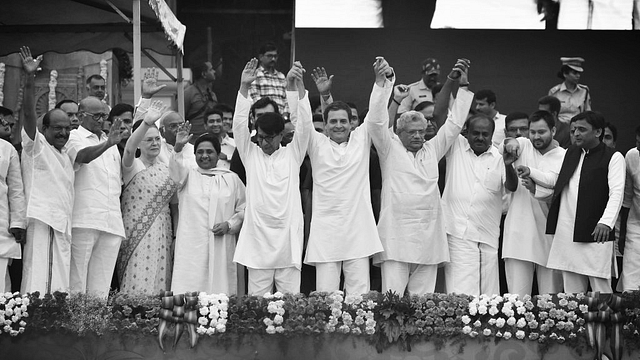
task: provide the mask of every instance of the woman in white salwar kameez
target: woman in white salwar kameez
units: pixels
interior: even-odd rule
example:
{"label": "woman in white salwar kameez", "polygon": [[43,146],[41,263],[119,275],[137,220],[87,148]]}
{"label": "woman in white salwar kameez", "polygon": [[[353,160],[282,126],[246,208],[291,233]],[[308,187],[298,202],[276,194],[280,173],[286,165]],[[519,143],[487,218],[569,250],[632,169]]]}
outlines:
{"label": "woman in white salwar kameez", "polygon": [[195,142],[195,155],[198,168],[192,168],[187,165],[182,149],[189,140],[190,126],[187,122],[178,132],[174,149],[170,163],[170,171],[172,179],[179,184],[179,211],[180,215],[175,246],[175,260],[171,288],[176,294],[191,291],[214,293],[224,293],[230,295],[237,293],[237,267],[233,260],[238,233],[244,220],[245,198],[245,187],[237,175],[229,170],[216,167],[221,145],[215,136],[207,134],[200,136]]}

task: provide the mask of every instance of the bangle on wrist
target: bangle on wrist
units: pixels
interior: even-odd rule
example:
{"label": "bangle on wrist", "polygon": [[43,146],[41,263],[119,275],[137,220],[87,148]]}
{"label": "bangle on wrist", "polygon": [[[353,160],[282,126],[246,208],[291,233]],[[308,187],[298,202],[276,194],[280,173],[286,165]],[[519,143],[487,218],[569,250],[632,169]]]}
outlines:
{"label": "bangle on wrist", "polygon": [[393,98],[393,102],[394,102],[399,105],[401,105],[400,101],[399,103],[395,98]]}
{"label": "bangle on wrist", "polygon": [[460,87],[468,87],[469,85],[469,83],[465,83],[463,84],[459,84]]}
{"label": "bangle on wrist", "polygon": [[455,79],[453,78],[449,75],[447,75],[447,78],[452,81],[458,81],[461,79],[457,78]]}

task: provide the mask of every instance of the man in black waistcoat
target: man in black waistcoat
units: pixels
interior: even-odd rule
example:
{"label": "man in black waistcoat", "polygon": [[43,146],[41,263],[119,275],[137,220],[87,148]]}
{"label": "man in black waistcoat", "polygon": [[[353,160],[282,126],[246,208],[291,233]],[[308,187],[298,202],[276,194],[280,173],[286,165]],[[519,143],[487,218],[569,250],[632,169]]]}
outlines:
{"label": "man in black waistcoat", "polygon": [[546,233],[554,236],[547,267],[559,270],[563,272],[564,291],[569,293],[586,292],[589,282],[593,291],[611,293],[610,281],[613,255],[613,245],[611,233],[621,206],[623,196],[625,177],[625,164],[623,155],[608,147],[602,142],[605,124],[603,116],[597,112],[587,111],[577,115],[571,119],[571,132],[576,142],[568,148],[554,187],[554,194],[547,221]]}

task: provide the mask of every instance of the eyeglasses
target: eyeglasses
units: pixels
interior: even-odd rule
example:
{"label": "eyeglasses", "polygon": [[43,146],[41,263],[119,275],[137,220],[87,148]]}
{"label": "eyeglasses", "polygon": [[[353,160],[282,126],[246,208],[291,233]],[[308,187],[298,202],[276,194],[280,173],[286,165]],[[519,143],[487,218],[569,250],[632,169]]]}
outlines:
{"label": "eyeglasses", "polygon": [[434,121],[434,117],[432,116],[425,116],[425,119],[430,122],[433,122]]}
{"label": "eyeglasses", "polygon": [[410,136],[416,136],[414,135],[424,136],[426,134],[426,130],[416,130],[410,131],[404,130],[402,131],[406,133]]}
{"label": "eyeglasses", "polygon": [[183,125],[184,125],[184,122],[180,122],[182,123],[172,123],[165,125],[165,127],[173,131],[174,130],[176,130]]}
{"label": "eyeglasses", "polygon": [[105,120],[108,116],[108,114],[104,113],[98,113],[94,114],[89,112],[83,111],[81,113],[91,116],[93,120],[97,121],[101,119]]}
{"label": "eyeglasses", "polygon": [[271,142],[277,137],[281,135],[282,134],[278,134],[267,136],[259,134],[256,135],[258,142],[260,142],[264,141]]}

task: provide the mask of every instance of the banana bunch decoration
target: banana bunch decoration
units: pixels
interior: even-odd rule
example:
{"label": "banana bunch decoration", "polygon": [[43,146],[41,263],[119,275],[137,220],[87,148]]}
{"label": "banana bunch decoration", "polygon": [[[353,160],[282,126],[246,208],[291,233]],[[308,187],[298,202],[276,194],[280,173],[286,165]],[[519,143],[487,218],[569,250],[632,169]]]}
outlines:
{"label": "banana bunch decoration", "polygon": [[197,309],[198,299],[197,292],[191,292],[184,294],[173,295],[173,291],[161,291],[161,308],[159,316],[160,320],[158,327],[158,340],[161,350],[165,351],[164,344],[164,338],[169,329],[168,328],[170,323],[174,323],[174,335],[173,348],[175,348],[186,327],[189,334],[191,348],[196,346],[198,339],[198,335],[196,331],[197,321]]}

